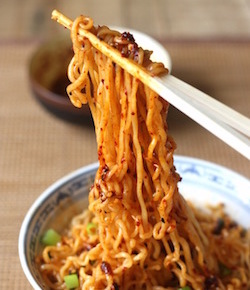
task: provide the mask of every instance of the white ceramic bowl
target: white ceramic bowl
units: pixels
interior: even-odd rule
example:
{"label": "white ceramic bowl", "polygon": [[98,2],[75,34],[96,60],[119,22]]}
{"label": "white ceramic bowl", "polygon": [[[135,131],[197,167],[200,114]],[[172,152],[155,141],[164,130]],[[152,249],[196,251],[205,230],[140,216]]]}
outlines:
{"label": "white ceramic bowl", "polygon": [[[72,217],[87,207],[88,201],[87,199],[90,186],[92,185],[98,165],[99,164],[95,163],[80,169],[64,177],[55,183],[42,193],[40,197],[33,203],[24,220],[20,231],[19,240],[19,254],[22,267],[27,278],[34,289],[47,289],[42,279],[34,259],[41,250],[40,239],[43,233],[49,228],[53,228],[60,232],[64,228],[69,224]],[[250,195],[249,191],[250,185],[250,181],[246,178],[230,170],[212,163],[197,159],[180,156],[175,156],[175,163],[177,170],[182,175],[182,180],[179,185],[180,191],[185,197],[199,206],[203,206],[207,204],[216,204],[221,202],[225,203],[227,212],[238,222],[246,227],[250,227]]]}
{"label": "white ceramic bowl", "polygon": [[137,44],[145,50],[149,50],[153,52],[151,56],[151,60],[157,62],[162,62],[167,69],[168,69],[170,73],[172,69],[172,61],[170,56],[168,52],[164,46],[162,44],[152,37],[142,32],[132,29],[124,27],[116,26],[110,26],[111,29],[116,30],[122,33],[124,32],[128,32],[132,34]]}

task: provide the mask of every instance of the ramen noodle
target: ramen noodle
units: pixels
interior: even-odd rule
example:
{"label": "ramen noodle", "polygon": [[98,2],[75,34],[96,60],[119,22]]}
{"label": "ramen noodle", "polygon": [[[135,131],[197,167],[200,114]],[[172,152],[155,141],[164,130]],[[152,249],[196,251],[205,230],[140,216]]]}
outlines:
{"label": "ramen noodle", "polygon": [[91,110],[95,127],[99,164],[94,183],[89,193],[89,208],[73,219],[69,228],[62,236],[61,241],[54,246],[46,246],[38,261],[43,278],[51,289],[66,289],[65,276],[76,274],[79,282],[77,289],[226,289],[250,289],[250,234],[226,215],[221,204],[207,212],[201,211],[186,202],[178,190],[178,183],[181,179],[175,168],[173,155],[177,145],[168,133],[168,126],[166,121],[169,104],[154,92],[91,45],[88,39],[79,34],[79,27],[89,30],[101,40],[120,51],[121,55],[135,62],[146,69],[151,75],[159,75],[168,72],[161,63],[153,63],[150,59],[151,52],[139,47],[129,32],[120,33],[105,26],[94,27],[92,19],[82,16],[74,21],[71,31],[74,52],[74,56],[68,68],[68,74],[71,84],[66,88],[72,104],[79,108],[87,102]]}

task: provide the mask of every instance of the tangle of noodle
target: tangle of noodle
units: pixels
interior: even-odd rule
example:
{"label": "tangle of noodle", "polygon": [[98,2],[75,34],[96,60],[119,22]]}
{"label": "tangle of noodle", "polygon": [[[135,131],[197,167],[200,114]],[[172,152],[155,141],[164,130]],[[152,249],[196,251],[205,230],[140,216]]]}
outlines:
{"label": "tangle of noodle", "polygon": [[[67,289],[62,278],[70,273],[77,273],[79,277],[80,289],[177,289],[188,285],[192,289],[250,289],[250,253],[249,246],[250,234],[234,223],[224,214],[222,206],[212,209],[210,214],[201,212],[187,204],[178,191],[177,183],[180,179],[173,164],[173,154],[176,144],[168,134],[166,119],[169,105],[154,92],[94,48],[89,41],[78,34],[79,26],[89,30],[99,38],[119,50],[123,56],[129,58],[148,69],[154,76],[167,71],[162,64],[150,62],[150,51],[145,51],[138,47],[131,34],[112,31],[106,26],[94,28],[92,19],[81,16],[74,21],[71,33],[74,51],[74,56],[69,66],[68,75],[71,82],[67,89],[70,99],[77,108],[86,103],[90,106],[95,126],[98,149],[99,166],[93,186],[89,194],[89,209],[73,219],[71,227],[58,245],[46,247],[38,261],[43,277],[51,289]],[[218,232],[213,231],[219,218],[224,221],[223,229]],[[88,234],[87,227],[90,222],[98,226],[92,234]],[[224,277],[220,270],[222,264],[231,270]]]}

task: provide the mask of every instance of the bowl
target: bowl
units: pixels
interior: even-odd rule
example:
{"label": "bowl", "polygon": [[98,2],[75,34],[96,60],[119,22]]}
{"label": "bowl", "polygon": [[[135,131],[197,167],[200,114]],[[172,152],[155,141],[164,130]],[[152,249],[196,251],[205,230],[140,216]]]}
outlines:
{"label": "bowl", "polygon": [[[66,88],[69,83],[67,76],[67,67],[73,55],[72,44],[68,33],[66,36],[61,36],[43,43],[38,48],[32,55],[29,66],[29,79],[31,90],[38,101],[48,110],[59,117],[67,120],[79,122],[90,118],[90,111],[88,106],[83,106],[80,109],[73,106],[68,97],[66,92]],[[111,27],[119,31],[130,31],[139,45],[145,49],[153,50],[152,60],[163,62],[165,66],[171,70],[171,59],[165,48],[157,41],[151,37],[141,32],[123,27]]]}
{"label": "bowl", "polygon": [[[48,289],[43,280],[36,265],[35,258],[41,251],[40,239],[44,232],[49,228],[53,228],[59,232],[69,225],[71,218],[82,211],[88,204],[88,197],[89,189],[93,183],[96,171],[98,167],[98,162],[79,169],[56,182],[43,192],[30,208],[22,224],[19,236],[19,256],[23,270],[29,282],[35,290],[42,289]],[[179,185],[180,191],[185,197],[199,207],[203,207],[208,204],[217,204],[223,202],[226,206],[226,211],[233,217],[235,221],[246,227],[250,227],[250,194],[248,190],[250,186],[250,181],[246,178],[224,167],[205,161],[188,157],[180,156],[175,156],[175,163],[177,170],[183,178]]]}
{"label": "bowl", "polygon": [[66,120],[75,121],[79,121],[85,116],[89,117],[90,114],[88,106],[84,106],[80,109],[73,106],[68,97],[66,91],[66,86],[70,83],[67,77],[67,67],[73,55],[72,45],[70,37],[66,38],[60,35],[60,37],[50,40],[41,44],[33,54],[30,60],[29,69],[29,81],[32,92],[41,105],[49,111],[57,116]]}
{"label": "bowl", "polygon": [[148,50],[152,51],[151,60],[157,62],[162,62],[167,69],[168,69],[170,73],[172,69],[172,61],[170,56],[168,52],[164,46],[155,39],[148,35],[142,32],[132,29],[124,27],[116,26],[110,26],[111,29],[119,31],[120,33],[127,32],[131,33],[134,37],[139,46],[143,48],[144,50]]}

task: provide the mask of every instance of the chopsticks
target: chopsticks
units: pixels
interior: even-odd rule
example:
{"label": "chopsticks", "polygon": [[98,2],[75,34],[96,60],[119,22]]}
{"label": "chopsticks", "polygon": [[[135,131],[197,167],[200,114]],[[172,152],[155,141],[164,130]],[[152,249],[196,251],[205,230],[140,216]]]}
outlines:
{"label": "chopsticks", "polygon": [[[162,96],[168,95],[168,99],[173,98],[175,103],[175,107],[187,115],[202,126],[248,159],[250,159],[250,142],[249,138],[250,134],[250,119],[242,115],[231,108],[212,98],[206,94],[178,79],[173,76],[170,75],[157,78],[158,88],[157,93]],[[173,105],[171,100],[168,101]]]}
{"label": "chopsticks", "polygon": [[[195,121],[230,146],[244,156],[250,160],[250,143],[249,139],[250,135],[250,119],[242,115],[236,111],[195,88],[180,80],[171,75],[166,75],[158,77],[151,76],[144,68],[139,66],[131,60],[121,56],[120,52],[103,41],[102,41],[89,31],[79,28],[79,34],[82,36],[87,38],[95,48],[111,59],[120,66],[153,90],[172,105]],[[56,10],[52,11],[52,18],[70,30],[72,26],[72,20],[71,20]]]}

